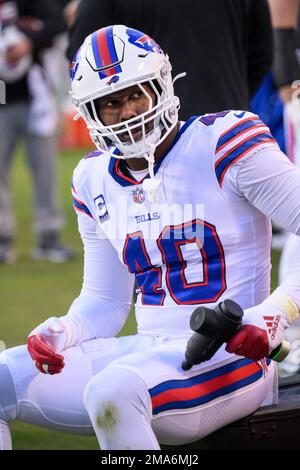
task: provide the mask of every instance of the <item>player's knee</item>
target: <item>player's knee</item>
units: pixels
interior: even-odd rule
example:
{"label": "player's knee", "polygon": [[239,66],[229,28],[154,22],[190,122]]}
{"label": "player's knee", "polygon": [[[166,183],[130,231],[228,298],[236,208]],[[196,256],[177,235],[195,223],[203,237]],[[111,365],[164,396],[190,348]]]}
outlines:
{"label": "player's knee", "polygon": [[85,405],[90,415],[95,413],[95,410],[103,416],[109,416],[115,411],[131,404],[134,406],[140,406],[140,404],[146,402],[148,405],[149,397],[147,388],[143,381],[134,372],[124,369],[110,368],[108,367],[93,378],[88,384],[85,389],[84,398]]}
{"label": "player's knee", "polygon": [[8,367],[6,363],[2,361],[0,355],[0,420],[10,421],[14,419],[16,415],[17,405],[17,401],[14,382],[12,376]]}

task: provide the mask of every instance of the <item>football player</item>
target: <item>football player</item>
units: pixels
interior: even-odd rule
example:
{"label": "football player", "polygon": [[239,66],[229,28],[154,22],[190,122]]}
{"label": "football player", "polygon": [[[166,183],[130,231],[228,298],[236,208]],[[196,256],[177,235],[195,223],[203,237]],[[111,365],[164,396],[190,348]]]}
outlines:
{"label": "football player", "polygon": [[[9,422],[15,419],[54,429],[76,433],[96,433],[101,449],[159,449],[159,443],[178,445],[195,441],[223,426],[253,412],[263,404],[275,404],[277,394],[276,367],[267,355],[282,342],[287,326],[298,316],[300,304],[300,260],[295,259],[295,265],[283,283],[270,296],[270,268],[271,218],[292,232],[300,234],[300,171],[282,154],[267,127],[254,114],[239,110],[193,117],[185,123],[178,122],[179,100],[174,94],[169,58],[148,35],[122,25],[104,27],[88,36],[72,62],[71,93],[74,104],[86,123],[97,150],[86,156],[75,169],[72,185],[73,201],[84,246],[84,271],[82,291],[65,316],[49,318],[29,334],[28,345],[9,349],[0,354],[0,448],[11,448]],[[190,333],[189,322],[192,311],[199,305],[213,307],[227,298],[237,301],[244,310],[243,327],[211,359],[184,371],[181,366]],[[136,335],[116,338],[129,314],[134,281],[138,285],[135,309],[138,330]]]}

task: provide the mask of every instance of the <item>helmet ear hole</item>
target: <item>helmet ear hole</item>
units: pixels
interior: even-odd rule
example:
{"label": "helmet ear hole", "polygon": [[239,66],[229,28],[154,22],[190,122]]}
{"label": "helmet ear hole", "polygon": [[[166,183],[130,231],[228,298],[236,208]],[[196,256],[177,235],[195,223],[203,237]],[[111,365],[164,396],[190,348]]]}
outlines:
{"label": "helmet ear hole", "polygon": [[93,101],[94,105],[95,113],[97,118],[102,122],[100,116],[99,112],[100,106],[100,98],[98,98]]}
{"label": "helmet ear hole", "polygon": [[87,102],[86,105],[88,112],[90,115],[91,116],[93,116],[93,111],[92,107],[91,102]]}
{"label": "helmet ear hole", "polygon": [[100,117],[98,113],[99,108],[100,98],[98,98],[94,100],[86,103],[87,109],[89,114],[93,120],[97,122],[98,119],[101,123],[101,121]]}
{"label": "helmet ear hole", "polygon": [[[154,79],[153,82],[153,84],[157,91],[160,96],[162,95],[163,90],[158,81],[159,80]],[[156,102],[155,104],[157,104]]]}

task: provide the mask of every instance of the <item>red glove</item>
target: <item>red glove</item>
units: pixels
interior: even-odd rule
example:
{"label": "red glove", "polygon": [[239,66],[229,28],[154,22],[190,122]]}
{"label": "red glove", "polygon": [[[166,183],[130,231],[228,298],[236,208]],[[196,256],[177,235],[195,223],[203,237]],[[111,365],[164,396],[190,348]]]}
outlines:
{"label": "red glove", "polygon": [[32,331],[28,338],[28,351],[36,366],[40,372],[47,374],[53,374],[60,373],[64,366],[64,358],[60,353],[66,348],[66,328],[63,322],[59,318],[51,317]]}
{"label": "red glove", "polygon": [[60,373],[64,365],[64,357],[61,355],[54,352],[54,351],[47,343],[43,338],[41,334],[37,334],[28,337],[28,351],[35,364],[39,371],[45,374],[53,374]]}
{"label": "red glove", "polygon": [[226,351],[232,353],[254,360],[258,360],[267,357],[276,347],[280,345],[285,336],[285,331],[289,324],[285,313],[267,299],[262,304],[245,310],[243,320],[243,325],[239,331],[231,338],[227,344]]}
{"label": "red glove", "polygon": [[250,359],[257,360],[267,357],[269,354],[269,345],[268,336],[265,330],[262,329],[253,325],[243,325],[239,331],[233,336],[227,344],[226,351],[230,353],[234,353],[238,355],[243,356]]}

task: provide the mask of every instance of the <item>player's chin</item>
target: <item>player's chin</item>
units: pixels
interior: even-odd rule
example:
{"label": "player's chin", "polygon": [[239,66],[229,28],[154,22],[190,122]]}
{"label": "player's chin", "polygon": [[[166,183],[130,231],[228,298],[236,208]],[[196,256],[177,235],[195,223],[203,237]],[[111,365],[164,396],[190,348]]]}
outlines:
{"label": "player's chin", "polygon": [[138,130],[135,130],[131,131],[131,136],[128,132],[124,132],[126,133],[120,135],[120,139],[122,143],[127,144],[131,144],[131,143],[140,141],[143,135],[142,130],[136,129]]}
{"label": "player's chin", "polygon": [[[119,135],[119,137],[122,143],[127,144],[137,143],[141,141],[142,140],[144,135],[142,126],[139,127],[133,130],[132,129],[129,135],[129,132],[125,132]],[[147,123],[145,127],[145,136],[147,136],[153,129],[153,123]]]}

